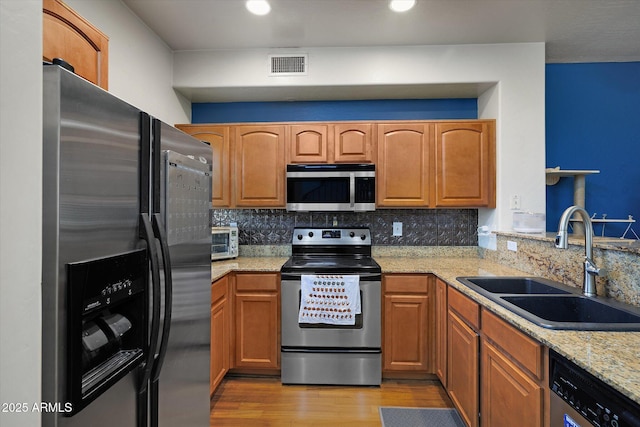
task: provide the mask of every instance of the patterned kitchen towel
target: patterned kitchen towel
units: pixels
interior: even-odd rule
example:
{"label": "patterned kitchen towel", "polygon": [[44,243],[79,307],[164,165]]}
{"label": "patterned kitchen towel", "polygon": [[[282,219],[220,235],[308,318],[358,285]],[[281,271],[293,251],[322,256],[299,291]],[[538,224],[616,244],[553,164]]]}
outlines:
{"label": "patterned kitchen towel", "polygon": [[356,314],[361,314],[361,306],[359,280],[359,275],[302,275],[301,284],[301,297],[298,323],[320,323],[338,325],[354,325]]}

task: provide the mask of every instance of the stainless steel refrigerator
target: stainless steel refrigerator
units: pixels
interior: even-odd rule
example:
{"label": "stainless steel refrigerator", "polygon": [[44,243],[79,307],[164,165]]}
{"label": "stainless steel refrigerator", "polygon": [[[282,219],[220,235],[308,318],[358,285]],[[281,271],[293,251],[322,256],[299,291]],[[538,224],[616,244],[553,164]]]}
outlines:
{"label": "stainless steel refrigerator", "polygon": [[43,143],[42,388],[42,426],[204,426],[209,424],[210,272],[211,147],[154,118],[57,65],[43,65]]}

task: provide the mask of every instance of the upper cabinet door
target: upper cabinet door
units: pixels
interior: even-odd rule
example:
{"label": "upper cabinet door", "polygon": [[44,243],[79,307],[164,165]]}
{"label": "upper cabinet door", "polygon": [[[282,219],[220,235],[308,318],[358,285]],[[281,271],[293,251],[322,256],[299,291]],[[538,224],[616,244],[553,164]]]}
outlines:
{"label": "upper cabinet door", "polygon": [[286,125],[247,125],[245,126],[236,126],[234,135],[235,179],[235,206],[242,207],[285,207],[285,195],[284,184],[286,172],[285,165]]}
{"label": "upper cabinet door", "polygon": [[187,133],[200,140],[208,142],[211,146],[212,150],[212,207],[230,207],[231,201],[230,141],[230,126],[201,125],[176,125],[177,128]]}
{"label": "upper cabinet door", "polygon": [[289,163],[325,163],[329,161],[328,126],[326,125],[305,124],[303,125],[293,125],[289,126],[290,131],[289,148],[288,152],[289,156]]}
{"label": "upper cabinet door", "polygon": [[374,151],[373,142],[373,124],[369,123],[338,123],[333,125],[334,151],[334,162],[339,163],[368,163],[373,162],[373,155]]}
{"label": "upper cabinet door", "polygon": [[495,121],[477,121],[475,122],[443,123],[435,123],[436,207],[495,207]]}
{"label": "upper cabinet door", "polygon": [[56,58],[62,58],[74,67],[75,73],[106,90],[108,89],[108,38],[96,28],[70,8],[59,0],[43,0],[43,60],[49,62]]}
{"label": "upper cabinet door", "polygon": [[384,207],[399,207],[403,206],[420,207],[426,207],[430,205],[431,185],[430,174],[432,157],[432,124],[418,123],[394,123],[392,124],[379,124],[377,134],[378,155],[377,186],[377,206]]}

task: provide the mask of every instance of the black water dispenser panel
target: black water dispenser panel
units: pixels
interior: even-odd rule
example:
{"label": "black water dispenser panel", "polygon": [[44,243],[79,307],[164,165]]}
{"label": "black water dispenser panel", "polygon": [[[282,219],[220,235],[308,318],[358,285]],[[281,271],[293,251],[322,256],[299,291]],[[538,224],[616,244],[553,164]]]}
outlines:
{"label": "black water dispenser panel", "polygon": [[67,264],[68,292],[67,342],[68,348],[67,358],[68,380],[67,388],[68,400],[74,405],[70,417],[80,410],[140,364],[146,351],[147,333],[147,285],[148,267],[146,250],[142,249],[109,257]]}

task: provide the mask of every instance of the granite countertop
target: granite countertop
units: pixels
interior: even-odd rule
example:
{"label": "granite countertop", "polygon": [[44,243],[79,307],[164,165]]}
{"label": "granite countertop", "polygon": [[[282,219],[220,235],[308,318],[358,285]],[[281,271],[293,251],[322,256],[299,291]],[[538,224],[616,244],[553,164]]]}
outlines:
{"label": "granite countertop", "polygon": [[[568,331],[551,330],[539,327],[484,297],[456,280],[457,276],[530,276],[519,270],[470,255],[457,257],[421,256],[412,257],[390,256],[375,256],[376,261],[380,264],[383,273],[432,273],[514,326],[545,345],[563,355],[638,403],[640,403],[640,332],[614,332]],[[212,281],[231,271],[254,271],[277,272],[287,259],[282,257],[241,257],[233,260],[212,262]]]}

